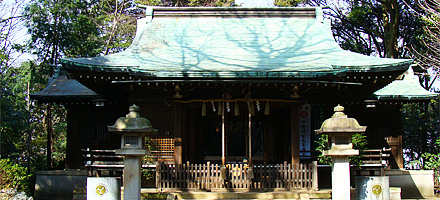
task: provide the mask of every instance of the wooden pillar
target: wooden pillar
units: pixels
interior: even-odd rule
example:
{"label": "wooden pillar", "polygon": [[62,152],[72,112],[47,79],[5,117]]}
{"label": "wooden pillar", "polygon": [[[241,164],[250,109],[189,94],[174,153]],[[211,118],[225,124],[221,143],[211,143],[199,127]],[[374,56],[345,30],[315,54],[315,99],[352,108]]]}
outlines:
{"label": "wooden pillar", "polygon": [[[196,129],[199,133],[200,121],[201,120],[196,120],[194,108],[192,108],[191,110],[190,108],[189,119],[189,134],[188,132],[189,137],[187,145],[188,150],[188,154],[187,161],[189,161],[192,163],[196,162],[195,161],[196,154],[194,153],[196,152],[195,148],[195,144],[197,144],[195,137],[197,137],[195,135]],[[199,119],[201,118],[196,118]]]}
{"label": "wooden pillar", "polygon": [[222,138],[222,153],[221,160],[222,166],[223,168],[226,164],[226,144],[225,131],[226,133],[225,127],[226,129],[225,122],[225,116],[224,107],[225,105],[223,101],[222,102],[218,102],[222,104],[221,108],[222,110],[220,111],[222,116],[221,128]]}
{"label": "wooden pillar", "polygon": [[179,164],[183,164],[182,157],[182,131],[182,104],[180,103],[175,103],[173,104],[174,110],[173,109],[174,121],[174,162],[176,165]]}
{"label": "wooden pillar", "polygon": [[397,166],[392,166],[393,168],[397,168],[395,167],[402,169],[404,168],[403,151],[403,146],[402,135],[398,135],[393,137],[394,136],[387,137],[385,138],[389,147],[391,148],[391,154],[392,154],[391,158],[394,159],[395,162]]}
{"label": "wooden pillar", "polygon": [[252,116],[250,112],[249,111],[248,118],[248,163],[251,168],[252,166]]}
{"label": "wooden pillar", "polygon": [[291,135],[291,146],[290,144],[291,150],[291,163],[294,164],[299,164],[300,162],[300,156],[299,139],[300,141],[299,134],[299,104],[297,103],[293,103],[292,102],[290,111]]}

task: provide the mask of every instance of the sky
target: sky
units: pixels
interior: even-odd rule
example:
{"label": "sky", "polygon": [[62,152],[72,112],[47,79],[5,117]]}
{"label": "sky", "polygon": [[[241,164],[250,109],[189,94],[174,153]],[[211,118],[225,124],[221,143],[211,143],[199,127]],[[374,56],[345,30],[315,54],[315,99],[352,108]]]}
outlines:
{"label": "sky", "polygon": [[[0,0],[0,19],[6,19],[12,16],[20,16],[25,6],[29,0]],[[10,34],[8,39],[12,40],[16,44],[23,44],[31,37],[27,34],[27,30],[22,22],[18,18],[13,21],[14,26],[14,30]],[[35,58],[30,54],[26,53],[22,54],[18,53],[14,53],[12,56],[13,60],[13,64],[18,65],[22,62]],[[7,41],[2,40],[0,43],[3,49],[7,44],[4,43]],[[3,30],[2,28],[2,34],[6,34],[7,29]],[[3,28],[4,24],[1,24]]]}

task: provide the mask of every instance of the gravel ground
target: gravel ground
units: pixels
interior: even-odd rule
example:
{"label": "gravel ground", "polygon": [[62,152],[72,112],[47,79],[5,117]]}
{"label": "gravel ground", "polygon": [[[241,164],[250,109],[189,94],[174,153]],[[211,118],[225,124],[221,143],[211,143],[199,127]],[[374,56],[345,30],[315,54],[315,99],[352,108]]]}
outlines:
{"label": "gravel ground", "polygon": [[1,190],[0,191],[0,199],[3,200],[33,200],[33,197],[27,197],[27,195],[23,192],[18,192],[14,189],[3,189]]}

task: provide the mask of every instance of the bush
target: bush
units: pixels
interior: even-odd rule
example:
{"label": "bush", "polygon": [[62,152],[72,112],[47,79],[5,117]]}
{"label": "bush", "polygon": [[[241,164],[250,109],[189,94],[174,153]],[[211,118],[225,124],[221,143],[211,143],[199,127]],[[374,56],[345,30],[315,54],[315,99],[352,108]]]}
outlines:
{"label": "bush", "polygon": [[[426,152],[422,154],[422,156],[424,159],[425,166],[423,167],[426,169],[438,171],[440,168],[440,153],[436,153]],[[435,143],[435,144],[438,148],[440,145],[440,138],[438,138]]]}
{"label": "bush", "polygon": [[17,164],[12,163],[9,159],[0,159],[0,190],[7,189],[13,189],[19,191],[23,191],[27,193],[31,192],[30,191],[29,182],[31,175],[27,174],[27,168],[21,166]]}

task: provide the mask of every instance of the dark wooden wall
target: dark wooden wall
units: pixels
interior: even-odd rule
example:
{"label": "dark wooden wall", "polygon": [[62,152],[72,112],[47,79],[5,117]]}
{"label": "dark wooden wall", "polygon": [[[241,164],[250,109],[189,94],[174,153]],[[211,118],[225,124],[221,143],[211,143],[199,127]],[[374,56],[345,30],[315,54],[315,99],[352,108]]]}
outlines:
{"label": "dark wooden wall", "polygon": [[113,125],[119,117],[125,116],[128,112],[128,105],[106,105],[102,107],[97,107],[93,105],[81,105],[72,105],[66,106],[68,110],[67,124],[67,149],[66,162],[67,168],[78,169],[84,166],[83,159],[81,153],[81,148],[102,149],[115,149],[120,147],[120,135],[109,133],[107,127],[109,125]]}

